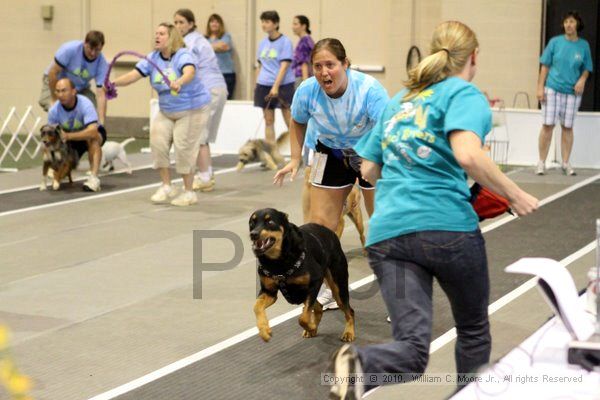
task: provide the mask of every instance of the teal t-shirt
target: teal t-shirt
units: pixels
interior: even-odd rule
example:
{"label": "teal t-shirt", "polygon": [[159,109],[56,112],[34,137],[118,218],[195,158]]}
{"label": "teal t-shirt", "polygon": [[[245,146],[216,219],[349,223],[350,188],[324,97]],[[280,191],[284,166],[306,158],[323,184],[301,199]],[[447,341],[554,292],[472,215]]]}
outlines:
{"label": "teal t-shirt", "polygon": [[575,41],[568,40],[565,35],[560,35],[552,38],[549,42],[540,58],[540,62],[549,68],[549,72],[546,82],[546,86],[558,92],[568,94],[574,94],[574,86],[585,70],[593,73],[593,67],[590,48],[588,43],[584,38],[579,38]]}
{"label": "teal t-shirt", "polygon": [[447,136],[454,130],[472,131],[483,141],[491,129],[491,111],[486,99],[476,86],[460,78],[451,77],[428,87],[416,97],[406,103],[401,100],[407,91],[401,91],[388,102],[382,115],[370,133],[362,138],[354,148],[361,157],[382,165],[382,176],[376,184],[375,201],[375,211],[371,218],[366,246],[369,246],[387,239],[414,232],[433,230],[468,232],[477,229],[478,218],[469,201],[470,195],[466,174],[455,158]]}

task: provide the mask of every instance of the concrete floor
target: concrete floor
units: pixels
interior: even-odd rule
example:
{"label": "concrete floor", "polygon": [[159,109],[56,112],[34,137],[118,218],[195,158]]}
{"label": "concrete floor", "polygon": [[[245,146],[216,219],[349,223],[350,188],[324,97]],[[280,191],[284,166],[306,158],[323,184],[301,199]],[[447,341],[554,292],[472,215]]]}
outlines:
{"label": "concrete floor", "polygon": [[[255,322],[252,310],[256,292],[255,260],[247,236],[247,221],[252,211],[266,206],[286,210],[292,221],[301,222],[301,178],[280,188],[272,187],[272,173],[249,167],[242,173],[229,172],[217,175],[217,186],[215,192],[200,194],[197,206],[182,208],[151,204],[149,198],[155,189],[148,188],[105,196],[92,196],[84,201],[0,215],[0,321],[12,330],[11,351],[19,369],[35,380],[34,399],[83,399],[102,393],[254,327]],[[500,357],[536,330],[551,315],[537,291],[530,291],[493,315],[493,359]],[[193,299],[193,230],[207,230],[226,230],[240,236],[244,247],[243,259],[235,269],[202,273],[202,299]],[[578,177],[566,177],[553,170],[545,177],[536,177],[529,168],[512,172],[511,177],[534,195],[544,198],[578,182],[596,175],[599,171],[579,171]],[[404,385],[383,388],[373,393],[369,399],[410,398],[445,398],[453,391],[453,387]],[[342,238],[343,248],[354,256],[350,261],[351,282],[372,274],[366,260],[360,255],[358,234],[350,227]],[[39,169],[0,175],[0,191],[39,184]],[[227,240],[212,239],[204,242],[204,262],[223,262],[229,260],[233,247]],[[433,353],[428,371],[454,371],[453,342]],[[585,285],[585,274],[593,261],[593,254],[588,254],[570,266],[578,287]],[[268,310],[271,319],[294,308],[284,302],[278,302]],[[138,167],[149,164],[148,155],[131,155],[131,159]]]}

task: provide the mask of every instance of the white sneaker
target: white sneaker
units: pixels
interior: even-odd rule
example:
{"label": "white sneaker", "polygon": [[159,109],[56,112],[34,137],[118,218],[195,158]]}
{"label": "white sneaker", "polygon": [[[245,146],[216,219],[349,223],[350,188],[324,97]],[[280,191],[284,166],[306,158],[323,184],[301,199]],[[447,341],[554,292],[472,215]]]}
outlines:
{"label": "white sneaker", "polygon": [[562,170],[565,175],[570,176],[575,176],[576,174],[576,173],[569,163],[564,164],[563,162],[562,166]]}
{"label": "white sneaker", "polygon": [[[362,381],[363,373],[362,366],[356,351],[350,344],[345,344],[332,355],[328,373],[333,373],[335,377],[334,383],[330,388],[329,399],[342,400],[357,400],[362,398],[364,393],[364,382]],[[356,379],[347,379],[351,377],[356,377]]]}
{"label": "white sneaker", "polygon": [[158,189],[151,197],[151,201],[157,203],[161,203],[172,200],[177,194],[177,189],[171,185],[167,185],[163,184]]}
{"label": "white sneaker", "polygon": [[83,190],[85,191],[96,192],[100,191],[101,187],[100,185],[100,181],[98,177],[91,174],[83,185]]}
{"label": "white sneaker", "polygon": [[198,190],[202,192],[205,192],[214,191],[215,181],[214,177],[211,177],[211,179],[207,181],[203,180],[197,175],[194,177],[193,186],[193,190]]}
{"label": "white sneaker", "polygon": [[182,193],[176,198],[171,201],[171,205],[178,206],[187,206],[195,204],[198,202],[197,196],[195,192],[191,191],[185,191]]}
{"label": "white sneaker", "polygon": [[391,320],[390,316],[387,316],[386,321],[389,323],[391,323]]}
{"label": "white sneaker", "polygon": [[325,311],[331,309],[338,309],[339,307],[338,305],[333,298],[332,292],[330,289],[326,288],[324,290],[322,289],[319,294],[317,298],[317,300],[323,307],[323,311]]}
{"label": "white sneaker", "polygon": [[545,173],[545,165],[544,161],[539,161],[537,165],[535,173],[537,174],[535,175],[544,175]]}

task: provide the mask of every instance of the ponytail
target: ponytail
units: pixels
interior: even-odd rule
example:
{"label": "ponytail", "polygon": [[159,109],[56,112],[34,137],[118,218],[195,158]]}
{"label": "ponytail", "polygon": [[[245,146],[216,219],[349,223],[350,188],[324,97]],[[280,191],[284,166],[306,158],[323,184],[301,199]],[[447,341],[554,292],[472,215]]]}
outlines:
{"label": "ponytail", "polygon": [[408,91],[403,100],[408,101],[415,97],[425,88],[461,71],[464,67],[472,54],[478,47],[478,42],[475,34],[469,27],[462,23],[457,21],[448,21],[438,25],[434,32],[431,44],[431,54],[423,59],[419,64],[408,72],[409,78],[404,83]]}

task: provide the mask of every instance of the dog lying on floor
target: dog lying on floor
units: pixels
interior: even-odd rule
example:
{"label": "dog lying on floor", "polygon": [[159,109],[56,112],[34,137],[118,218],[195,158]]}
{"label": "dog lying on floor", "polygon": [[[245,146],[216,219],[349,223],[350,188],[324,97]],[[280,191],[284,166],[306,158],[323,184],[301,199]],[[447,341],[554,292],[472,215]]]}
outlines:
{"label": "dog lying on floor", "polygon": [[71,173],[77,166],[79,161],[78,152],[67,143],[63,142],[61,138],[61,126],[46,124],[40,130],[41,140],[43,144],[43,159],[42,182],[38,190],[43,191],[47,189],[47,176],[50,167],[53,171],[52,184],[53,190],[58,190],[61,182],[63,178],[68,177],[69,183],[73,183]]}
{"label": "dog lying on floor", "polygon": [[255,139],[249,140],[240,148],[238,154],[240,158],[236,167],[238,171],[241,171],[245,166],[247,164],[254,161],[259,161],[271,170],[275,170],[285,162],[280,152],[280,149],[285,142],[289,139],[289,132],[286,131],[278,137],[275,145],[272,144],[263,139]]}
{"label": "dog lying on floor", "polygon": [[254,307],[260,337],[265,341],[269,341],[272,334],[265,310],[276,301],[279,291],[290,304],[304,304],[303,310],[298,322],[304,330],[303,337],[308,338],[316,336],[318,327],[323,313],[322,305],[316,299],[323,280],[327,281],[334,298],[345,316],[345,327],[341,337],[342,341],[349,342],[355,340],[354,311],[349,304],[348,275],[348,263],[335,233],[321,225],[310,223],[299,227],[289,222],[286,214],[271,208],[255,211],[249,219],[250,236],[253,250],[258,260],[258,272],[261,288]]}
{"label": "dog lying on floor", "polygon": [[127,158],[125,146],[136,139],[132,137],[121,142],[111,141],[107,141],[103,144],[102,149],[102,155],[101,166],[103,171],[113,171],[114,169],[113,161],[117,159],[123,164],[127,167],[127,171],[130,175],[132,172],[132,167]]}

